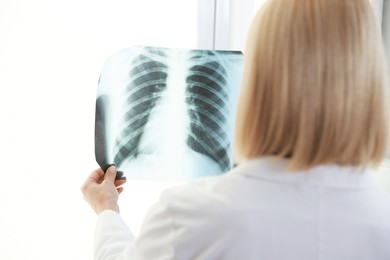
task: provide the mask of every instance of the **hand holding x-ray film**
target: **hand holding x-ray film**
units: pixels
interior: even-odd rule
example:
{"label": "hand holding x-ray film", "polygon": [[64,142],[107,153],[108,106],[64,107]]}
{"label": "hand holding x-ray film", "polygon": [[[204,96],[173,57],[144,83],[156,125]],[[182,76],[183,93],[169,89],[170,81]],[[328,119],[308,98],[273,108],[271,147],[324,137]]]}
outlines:
{"label": "hand holding x-ray film", "polygon": [[241,52],[228,51],[195,50],[162,48],[136,46],[121,51],[111,56],[106,62],[100,77],[97,91],[95,133],[95,153],[98,164],[105,170],[113,163],[130,179],[183,181],[205,176],[218,175],[230,170],[233,165],[233,134],[238,95],[242,73],[243,59]]}

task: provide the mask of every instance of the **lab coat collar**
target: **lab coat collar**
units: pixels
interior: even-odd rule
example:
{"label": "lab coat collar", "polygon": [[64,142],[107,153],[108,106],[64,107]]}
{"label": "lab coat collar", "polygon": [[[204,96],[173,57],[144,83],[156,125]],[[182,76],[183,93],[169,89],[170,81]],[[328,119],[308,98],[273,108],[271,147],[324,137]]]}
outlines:
{"label": "lab coat collar", "polygon": [[372,169],[362,167],[342,166],[333,164],[317,166],[307,170],[302,171],[290,172],[286,170],[289,160],[275,157],[263,157],[243,162],[232,171],[233,174],[240,174],[248,177],[271,181],[310,185],[313,186],[324,186],[344,188],[379,188],[378,184],[374,180]]}

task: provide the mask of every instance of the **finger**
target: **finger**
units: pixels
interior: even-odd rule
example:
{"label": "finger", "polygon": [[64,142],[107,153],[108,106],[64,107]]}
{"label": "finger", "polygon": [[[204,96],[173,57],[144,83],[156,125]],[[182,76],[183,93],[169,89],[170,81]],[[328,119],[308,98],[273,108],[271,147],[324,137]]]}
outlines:
{"label": "finger", "polygon": [[126,183],[126,180],[115,180],[114,185],[117,187],[122,185]]}
{"label": "finger", "polygon": [[100,181],[104,175],[104,173],[102,169],[101,168],[94,170],[89,176],[86,181],[91,181],[96,183],[100,182]]}
{"label": "finger", "polygon": [[121,194],[123,192],[124,188],[122,187],[121,187],[117,188],[118,195],[119,194]]}
{"label": "finger", "polygon": [[117,171],[115,166],[113,165],[109,167],[106,172],[104,176],[104,180],[106,180],[114,183]]}
{"label": "finger", "polygon": [[100,168],[98,169],[97,169],[90,174],[81,187],[81,190],[84,195],[86,191],[91,185],[92,184],[99,184],[101,183],[101,179],[104,174],[102,170]]}

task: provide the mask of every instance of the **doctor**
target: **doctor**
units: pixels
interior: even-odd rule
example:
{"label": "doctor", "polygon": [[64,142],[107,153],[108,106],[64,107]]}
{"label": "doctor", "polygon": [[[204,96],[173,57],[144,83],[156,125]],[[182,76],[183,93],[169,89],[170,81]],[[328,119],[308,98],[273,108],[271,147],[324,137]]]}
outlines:
{"label": "doctor", "polygon": [[94,251],[95,259],[148,260],[167,259],[292,260],[311,260],[315,259],[338,260],[390,260],[390,195],[381,190],[373,180],[372,172],[383,158],[386,150],[388,126],[385,104],[385,56],[379,31],[369,0],[269,0],[258,13],[252,24],[245,55],[246,63],[236,127],[237,157],[241,165],[222,176],[205,178],[164,192],[159,201],[148,213],[139,236],[135,238],[119,214],[117,200],[125,180],[115,181],[116,169],[112,165],[105,174],[100,170],[93,171],[82,187],[84,197],[98,214]]}

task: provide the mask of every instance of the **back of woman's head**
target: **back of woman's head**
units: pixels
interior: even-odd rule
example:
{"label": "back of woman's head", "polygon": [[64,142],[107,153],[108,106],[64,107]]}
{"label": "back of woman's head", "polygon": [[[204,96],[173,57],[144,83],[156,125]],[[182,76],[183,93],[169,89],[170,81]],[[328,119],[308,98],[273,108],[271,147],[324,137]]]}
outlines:
{"label": "back of woman's head", "polygon": [[387,118],[385,104],[386,69],[384,52],[379,29],[369,0],[269,0],[258,13],[251,26],[245,56],[245,69],[237,117],[236,138],[236,154],[238,161],[269,155],[291,158],[290,169],[297,170],[306,169],[320,164],[335,163],[342,165],[378,165],[385,155],[387,143]]}

